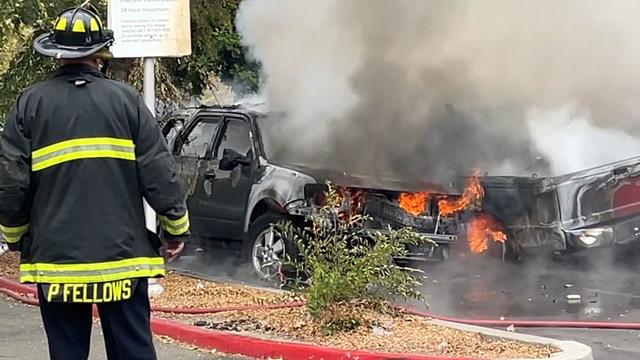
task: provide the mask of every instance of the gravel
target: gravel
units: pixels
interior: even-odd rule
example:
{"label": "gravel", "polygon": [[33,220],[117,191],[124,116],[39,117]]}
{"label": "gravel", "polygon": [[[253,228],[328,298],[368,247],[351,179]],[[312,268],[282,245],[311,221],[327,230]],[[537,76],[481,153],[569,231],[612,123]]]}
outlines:
{"label": "gravel", "polygon": [[7,252],[0,255],[0,275],[15,280],[19,280],[19,264],[20,260],[19,257],[19,253],[15,252]]}
{"label": "gravel", "polygon": [[169,272],[166,277],[159,282],[165,289],[163,293],[152,300],[154,305],[171,307],[194,308],[201,308],[235,306],[250,305],[282,304],[302,300],[289,293],[281,293],[240,285],[229,283],[220,283],[202,280],[197,279],[172,272]]}

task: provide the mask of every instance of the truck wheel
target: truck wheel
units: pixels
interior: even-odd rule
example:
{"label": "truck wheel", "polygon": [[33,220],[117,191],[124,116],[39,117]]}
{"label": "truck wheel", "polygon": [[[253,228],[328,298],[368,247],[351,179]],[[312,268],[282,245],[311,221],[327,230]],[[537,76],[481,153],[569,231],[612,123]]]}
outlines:
{"label": "truck wheel", "polygon": [[289,218],[285,215],[274,213],[266,213],[261,215],[251,224],[242,248],[243,259],[250,267],[259,279],[269,281],[278,280],[282,280],[283,272],[283,263],[286,259],[288,255],[293,256],[296,252],[292,243],[286,239],[281,238],[273,229],[273,225]]}

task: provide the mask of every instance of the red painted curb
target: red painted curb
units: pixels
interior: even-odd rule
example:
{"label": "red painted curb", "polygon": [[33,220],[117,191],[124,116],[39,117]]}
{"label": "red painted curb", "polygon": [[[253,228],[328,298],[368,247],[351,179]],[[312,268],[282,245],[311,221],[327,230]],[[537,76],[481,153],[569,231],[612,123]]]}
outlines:
{"label": "red painted curb", "polygon": [[229,354],[236,354],[260,358],[282,358],[288,360],[329,359],[341,360],[346,359],[371,360],[479,360],[474,358],[451,357],[428,355],[388,353],[357,351],[321,347],[307,344],[269,340],[245,336],[219,331],[202,329],[167,320],[153,319],[152,324],[153,333],[168,336],[178,341],[189,343],[205,349],[214,349]]}

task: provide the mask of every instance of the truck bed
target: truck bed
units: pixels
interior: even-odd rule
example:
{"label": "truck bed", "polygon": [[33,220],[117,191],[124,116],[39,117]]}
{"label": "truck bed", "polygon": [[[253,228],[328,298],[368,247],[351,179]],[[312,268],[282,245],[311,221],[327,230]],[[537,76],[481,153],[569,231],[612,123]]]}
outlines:
{"label": "truck bed", "polygon": [[624,243],[636,240],[638,236],[637,226],[640,226],[640,157],[633,158],[565,175],[553,177],[533,177],[489,176],[482,179],[485,195],[483,202],[483,211],[496,217],[507,229],[510,237],[523,247],[547,245],[559,250],[565,250],[576,240],[570,235],[585,229],[611,229],[611,242]]}

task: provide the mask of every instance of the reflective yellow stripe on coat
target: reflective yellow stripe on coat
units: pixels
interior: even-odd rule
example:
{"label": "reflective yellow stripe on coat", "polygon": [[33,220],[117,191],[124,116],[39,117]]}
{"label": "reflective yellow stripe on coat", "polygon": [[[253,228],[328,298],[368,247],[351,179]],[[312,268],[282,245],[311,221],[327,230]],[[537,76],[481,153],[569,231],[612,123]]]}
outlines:
{"label": "reflective yellow stripe on coat", "polygon": [[93,283],[113,281],[135,278],[165,276],[164,258],[160,257],[140,257],[129,259],[97,263],[65,264],[36,263],[32,264],[24,263],[20,265],[20,282],[47,283]]}
{"label": "reflective yellow stripe on coat", "polygon": [[162,229],[166,231],[170,234],[176,236],[185,234],[189,230],[190,224],[188,215],[187,211],[184,216],[176,220],[172,220],[165,216],[159,216],[160,225]]}
{"label": "reflective yellow stripe on coat", "polygon": [[19,242],[22,236],[29,231],[30,224],[26,224],[21,226],[16,227],[12,227],[0,225],[0,229],[2,233],[3,237],[7,243],[12,244]]}
{"label": "reflective yellow stripe on coat", "polygon": [[91,138],[82,138],[69,140],[57,143],[35,150],[32,154],[32,171],[38,171],[66,162],[80,159],[103,158],[111,158],[136,161],[135,146],[132,140],[104,137],[95,137]]}

